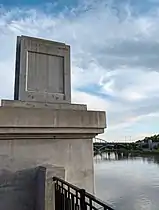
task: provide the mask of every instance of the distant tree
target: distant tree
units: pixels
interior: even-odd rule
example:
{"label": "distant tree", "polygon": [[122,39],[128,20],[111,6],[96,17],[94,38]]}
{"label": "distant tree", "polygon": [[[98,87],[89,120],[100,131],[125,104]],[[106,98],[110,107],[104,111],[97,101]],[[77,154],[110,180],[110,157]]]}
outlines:
{"label": "distant tree", "polygon": [[157,134],[154,135],[149,137],[145,137],[143,140],[139,140],[134,143],[140,143],[144,141],[146,143],[148,143],[149,140],[152,140],[152,142],[159,142],[159,134],[155,135]]}

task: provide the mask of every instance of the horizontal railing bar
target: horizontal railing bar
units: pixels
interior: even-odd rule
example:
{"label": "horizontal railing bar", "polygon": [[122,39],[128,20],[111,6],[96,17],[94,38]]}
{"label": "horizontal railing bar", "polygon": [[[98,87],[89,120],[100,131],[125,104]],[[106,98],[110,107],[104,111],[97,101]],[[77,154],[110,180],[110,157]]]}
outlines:
{"label": "horizontal railing bar", "polygon": [[[93,206],[93,205],[86,201],[87,202],[85,202],[87,206],[91,207],[93,209],[97,209],[95,208],[100,209],[104,209],[105,208],[109,210],[115,210],[110,207],[104,204],[105,205],[100,205],[99,203],[100,206],[98,208]],[[99,204],[96,202],[95,200],[96,204]]]}
{"label": "horizontal railing bar", "polygon": [[80,196],[78,196],[75,194],[71,192],[69,194],[79,199],[80,199]]}
{"label": "horizontal railing bar", "polygon": [[79,192],[80,192],[81,189],[71,184],[66,181],[62,180],[62,179],[57,177],[53,177],[53,181],[59,181],[65,185],[69,186],[73,189]]}
{"label": "horizontal railing bar", "polygon": [[92,201],[93,201],[102,206],[105,207],[109,208],[109,210],[115,210],[107,205],[109,204],[107,204],[103,201],[96,197],[86,192],[85,197],[92,199]]}

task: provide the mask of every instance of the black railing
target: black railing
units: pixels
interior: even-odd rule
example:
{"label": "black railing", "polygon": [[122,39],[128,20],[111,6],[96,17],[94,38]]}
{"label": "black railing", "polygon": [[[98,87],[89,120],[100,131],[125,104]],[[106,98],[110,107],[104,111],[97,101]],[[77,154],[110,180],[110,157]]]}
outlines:
{"label": "black railing", "polygon": [[94,196],[88,193],[83,189],[81,189],[59,178],[55,177],[53,177],[53,181],[55,182],[55,210],[114,210],[102,201],[98,199]]}

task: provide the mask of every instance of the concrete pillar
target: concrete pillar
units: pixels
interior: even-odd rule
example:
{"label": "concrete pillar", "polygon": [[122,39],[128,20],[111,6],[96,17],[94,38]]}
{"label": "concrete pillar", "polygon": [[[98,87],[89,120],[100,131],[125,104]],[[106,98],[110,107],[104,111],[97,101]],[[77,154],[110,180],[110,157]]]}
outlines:
{"label": "concrete pillar", "polygon": [[50,178],[60,169],[65,171],[57,174],[78,187],[84,188],[91,193],[94,193],[94,179],[93,156],[93,144],[92,139],[98,134],[103,133],[106,126],[106,119],[105,112],[97,111],[87,111],[87,105],[71,104],[71,89],[70,46],[63,43],[59,43],[52,41],[39,39],[31,37],[22,36],[17,39],[16,65],[15,76],[15,82],[14,101],[6,100],[2,100],[0,111],[0,169],[4,169],[17,170],[34,166],[47,164],[55,167],[52,169],[48,169],[49,176],[46,189],[46,210],[52,210],[51,190],[50,188],[51,182]]}

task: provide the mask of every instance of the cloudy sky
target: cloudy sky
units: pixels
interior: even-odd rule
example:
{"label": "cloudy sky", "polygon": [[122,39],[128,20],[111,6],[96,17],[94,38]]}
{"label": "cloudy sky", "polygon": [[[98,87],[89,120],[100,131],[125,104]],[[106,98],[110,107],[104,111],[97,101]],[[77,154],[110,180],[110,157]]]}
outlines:
{"label": "cloudy sky", "polygon": [[16,35],[23,35],[34,36],[64,42],[71,45],[72,67],[72,102],[87,104],[89,109],[99,110],[103,110],[107,112],[107,121],[108,127],[102,137],[109,141],[130,140],[140,139],[146,135],[156,134],[159,130],[159,0],[82,0],[60,0],[56,1],[36,0],[0,0],[0,99],[13,99],[15,53]]}

